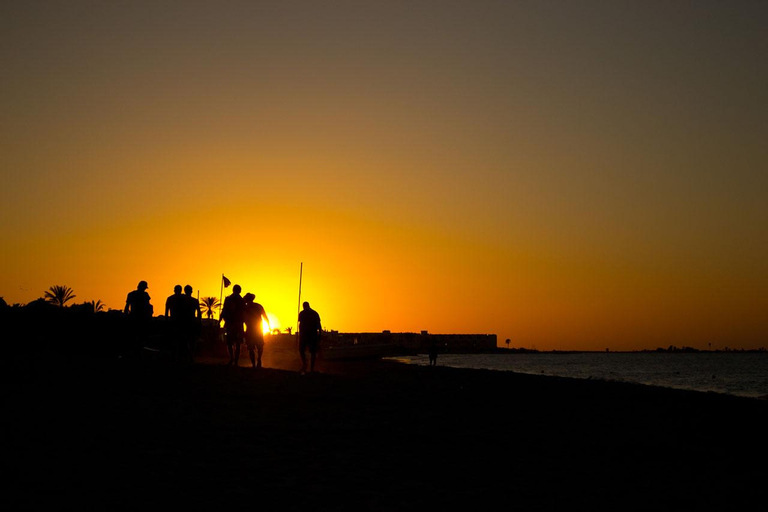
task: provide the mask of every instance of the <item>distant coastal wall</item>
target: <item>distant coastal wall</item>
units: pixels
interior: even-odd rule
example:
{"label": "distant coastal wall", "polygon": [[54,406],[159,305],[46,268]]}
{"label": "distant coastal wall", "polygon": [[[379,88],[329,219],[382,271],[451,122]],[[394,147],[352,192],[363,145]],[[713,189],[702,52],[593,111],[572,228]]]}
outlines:
{"label": "distant coastal wall", "polygon": [[479,352],[495,350],[497,346],[497,336],[493,334],[431,334],[426,331],[419,333],[395,333],[388,331],[373,333],[343,333],[335,331],[323,332],[324,345],[330,346],[381,345],[389,345],[394,349],[398,349],[407,352],[426,352],[434,343],[441,352]]}

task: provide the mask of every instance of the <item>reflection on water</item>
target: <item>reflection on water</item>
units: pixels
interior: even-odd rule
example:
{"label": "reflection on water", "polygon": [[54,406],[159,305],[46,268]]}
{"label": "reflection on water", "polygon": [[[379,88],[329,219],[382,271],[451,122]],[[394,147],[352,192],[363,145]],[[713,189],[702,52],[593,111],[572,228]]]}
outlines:
{"label": "reflection on water", "polygon": [[[749,397],[768,397],[768,353],[601,353],[564,354],[552,353],[524,354],[441,354],[437,362],[441,366],[497,370],[531,374],[541,374],[577,378],[587,378],[630,382],[674,388],[716,392]],[[426,355],[395,358],[405,363],[427,365],[429,360]]]}

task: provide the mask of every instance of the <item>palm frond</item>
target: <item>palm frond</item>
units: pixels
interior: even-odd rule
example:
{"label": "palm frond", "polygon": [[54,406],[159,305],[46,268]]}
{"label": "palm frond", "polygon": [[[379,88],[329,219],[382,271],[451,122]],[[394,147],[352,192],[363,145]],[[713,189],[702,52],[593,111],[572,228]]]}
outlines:
{"label": "palm frond", "polygon": [[220,304],[219,298],[214,297],[203,297],[200,301],[201,308],[202,312],[206,314],[209,319],[213,317],[216,309]]}
{"label": "palm frond", "polygon": [[50,287],[48,291],[46,291],[44,296],[46,301],[57,305],[63,307],[65,303],[75,298],[76,296],[70,287],[61,285],[55,285]]}

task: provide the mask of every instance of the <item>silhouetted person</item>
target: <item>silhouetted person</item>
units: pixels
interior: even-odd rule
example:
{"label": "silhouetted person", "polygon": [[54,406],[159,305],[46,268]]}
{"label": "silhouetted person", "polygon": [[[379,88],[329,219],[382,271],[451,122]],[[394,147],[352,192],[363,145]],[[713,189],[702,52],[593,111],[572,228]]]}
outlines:
{"label": "silhouetted person", "polygon": [[132,356],[138,359],[141,357],[141,352],[146,343],[149,329],[149,325],[153,312],[149,294],[146,291],[148,284],[143,280],[138,283],[137,289],[128,294],[124,311],[128,316],[128,326],[131,345],[129,349]]}
{"label": "silhouetted person", "polygon": [[[253,302],[256,296],[252,293],[247,293],[244,297],[244,318],[246,327],[245,336],[245,340],[251,362],[254,368],[262,368],[262,358],[264,347],[263,321],[266,321],[268,328],[270,328],[269,321],[263,306],[258,303]],[[258,353],[258,360],[256,357],[256,350]]]}
{"label": "silhouetted person", "polygon": [[182,346],[185,350],[185,356],[189,363],[193,362],[196,349],[196,343],[202,329],[202,317],[199,299],[192,296],[193,289],[191,285],[184,286],[184,297],[185,301],[184,312],[184,332],[183,330],[184,343]]}
{"label": "silhouetted person", "polygon": [[174,288],[174,294],[168,297],[165,304],[165,318],[170,321],[169,331],[169,339],[175,360],[180,361],[183,350],[182,346],[184,323],[183,317],[184,317],[185,298],[182,294],[182,286],[177,284]]}
{"label": "silhouetted person", "polygon": [[436,366],[438,354],[438,347],[436,342],[432,341],[431,345],[430,345],[428,353],[429,355],[429,365],[432,366]]}
{"label": "silhouetted person", "polygon": [[226,342],[230,358],[228,365],[233,365],[238,366],[240,351],[240,346],[243,341],[244,332],[243,328],[244,322],[244,301],[240,294],[241,290],[241,286],[237,284],[233,286],[233,293],[229,296],[225,298],[220,317],[219,322],[224,321],[225,323]]}
{"label": "silhouetted person", "polygon": [[320,341],[321,327],[321,323],[319,315],[316,311],[312,310],[308,302],[303,302],[303,309],[300,313],[298,318],[299,342],[299,350],[302,362],[301,374],[305,373],[306,369],[306,357],[305,353],[308,348],[310,354],[310,371],[314,373],[316,354]]}

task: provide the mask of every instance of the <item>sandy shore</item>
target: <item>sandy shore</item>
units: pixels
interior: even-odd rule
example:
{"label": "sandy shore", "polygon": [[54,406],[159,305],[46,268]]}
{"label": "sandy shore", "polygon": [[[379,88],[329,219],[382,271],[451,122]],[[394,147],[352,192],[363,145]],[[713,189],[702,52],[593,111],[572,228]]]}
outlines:
{"label": "sandy shore", "polygon": [[385,362],[321,364],[322,374],[298,375],[296,358],[287,354],[265,360],[269,367],[260,371],[222,366],[215,358],[187,367],[156,362],[137,366],[83,360],[6,363],[5,461],[12,474],[2,500],[16,503],[12,508],[81,507],[107,510],[157,506],[228,509],[400,510],[455,505],[484,510],[502,508],[547,509],[581,506],[618,509],[733,508],[765,497],[768,407],[765,401],[624,384],[473,370],[420,367]]}

